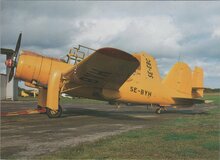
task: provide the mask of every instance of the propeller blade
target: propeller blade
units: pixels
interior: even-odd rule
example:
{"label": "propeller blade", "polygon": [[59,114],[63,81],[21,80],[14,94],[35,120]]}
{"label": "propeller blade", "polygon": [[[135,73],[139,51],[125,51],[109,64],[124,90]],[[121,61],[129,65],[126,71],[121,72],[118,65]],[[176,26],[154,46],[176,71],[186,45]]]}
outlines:
{"label": "propeller blade", "polygon": [[1,52],[3,52],[3,54],[10,54],[10,58],[6,60],[5,65],[6,63],[6,67],[10,68],[9,72],[8,81],[9,82],[11,81],[14,75],[16,64],[17,58],[18,56],[21,43],[22,33],[20,33],[16,44],[15,51],[14,51],[11,49],[7,49],[1,48]]}
{"label": "propeller blade", "polygon": [[8,81],[9,83],[12,79],[14,75],[14,67],[10,69],[9,74]]}
{"label": "propeller blade", "polygon": [[15,53],[14,52],[13,56],[15,63],[19,52],[21,42],[22,34],[23,33],[20,33],[16,44]]}
{"label": "propeller blade", "polygon": [[20,33],[16,44],[15,53],[17,54],[20,48],[21,41],[22,33]]}

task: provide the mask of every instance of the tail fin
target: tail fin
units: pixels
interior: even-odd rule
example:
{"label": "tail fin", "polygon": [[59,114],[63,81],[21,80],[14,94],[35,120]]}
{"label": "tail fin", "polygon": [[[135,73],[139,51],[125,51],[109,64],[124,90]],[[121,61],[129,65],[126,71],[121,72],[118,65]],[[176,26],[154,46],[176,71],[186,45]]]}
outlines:
{"label": "tail fin", "polygon": [[198,98],[203,97],[203,89],[204,91],[203,84],[203,69],[199,67],[195,67],[194,72],[193,70],[192,83],[192,97],[194,98]]}
{"label": "tail fin", "polygon": [[191,96],[192,88],[192,72],[188,65],[182,62],[177,62],[172,68],[165,78],[164,77],[163,84],[164,84],[169,87],[177,91],[188,95]]}
{"label": "tail fin", "polygon": [[161,78],[158,70],[157,63],[154,57],[149,54],[145,52],[142,52],[138,54],[132,54],[132,55],[137,58],[140,64],[141,65],[137,68],[136,73],[141,75],[140,77],[144,78],[145,83],[147,80],[148,81],[147,83],[151,84],[149,83],[153,82],[151,83],[161,82]]}

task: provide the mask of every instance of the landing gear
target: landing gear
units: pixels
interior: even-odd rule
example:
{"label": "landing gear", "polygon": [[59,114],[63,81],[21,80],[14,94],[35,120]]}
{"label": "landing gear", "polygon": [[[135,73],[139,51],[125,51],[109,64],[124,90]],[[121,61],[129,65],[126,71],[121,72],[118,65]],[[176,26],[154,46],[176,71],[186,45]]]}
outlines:
{"label": "landing gear", "polygon": [[163,111],[167,111],[167,109],[164,105],[163,107]]}
{"label": "landing gear", "polygon": [[156,109],[155,113],[160,114],[161,112],[161,107]]}
{"label": "landing gear", "polygon": [[167,108],[164,106],[158,106],[160,107],[156,109],[155,113],[160,114],[161,112],[161,110],[166,111],[167,111]]}
{"label": "landing gear", "polygon": [[49,118],[59,118],[60,117],[62,113],[62,109],[60,105],[59,106],[57,111],[52,110],[48,108],[46,108],[46,114],[47,114]]}
{"label": "landing gear", "polygon": [[121,107],[119,102],[116,102],[116,105],[118,111]]}
{"label": "landing gear", "polygon": [[109,101],[108,104],[112,105],[116,105],[117,102],[115,101]]}

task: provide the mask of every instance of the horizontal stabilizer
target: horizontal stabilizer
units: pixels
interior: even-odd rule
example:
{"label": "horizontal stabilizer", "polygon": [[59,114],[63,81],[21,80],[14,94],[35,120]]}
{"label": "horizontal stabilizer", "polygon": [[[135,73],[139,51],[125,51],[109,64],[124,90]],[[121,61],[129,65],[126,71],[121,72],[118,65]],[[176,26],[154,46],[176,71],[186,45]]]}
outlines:
{"label": "horizontal stabilizer", "polygon": [[205,101],[201,99],[189,98],[185,98],[173,97],[173,101],[174,99],[175,103],[180,104],[188,104],[186,105],[190,104],[188,105],[199,104],[206,102]]}
{"label": "horizontal stabilizer", "polygon": [[206,89],[207,88],[201,87],[192,87],[192,90],[202,89]]}

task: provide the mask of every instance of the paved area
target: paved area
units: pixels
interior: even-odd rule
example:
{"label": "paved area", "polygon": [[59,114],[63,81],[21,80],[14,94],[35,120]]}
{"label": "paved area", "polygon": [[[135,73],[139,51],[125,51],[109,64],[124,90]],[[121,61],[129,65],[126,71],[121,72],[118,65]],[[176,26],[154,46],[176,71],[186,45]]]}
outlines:
{"label": "paved area", "polygon": [[[127,106],[125,105],[118,109],[114,105],[102,104],[74,104],[70,105],[63,105],[64,112],[62,117],[58,119],[50,119],[44,114],[19,115],[13,116],[1,116],[1,159],[10,158],[15,158],[30,159],[34,157],[56,151],[64,147],[75,146],[84,142],[91,142],[104,137],[114,135],[131,130],[142,128],[149,128],[166,120],[168,120],[181,116],[192,116],[195,114],[204,114],[211,107],[207,105],[202,105],[191,108],[175,110],[177,109],[171,109],[166,112],[159,115],[154,114],[155,108],[143,106]],[[2,102],[1,107],[1,112],[13,112],[28,109],[35,109],[36,105],[36,102]]]}

